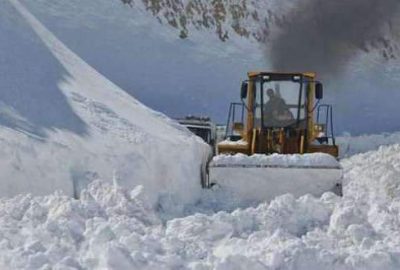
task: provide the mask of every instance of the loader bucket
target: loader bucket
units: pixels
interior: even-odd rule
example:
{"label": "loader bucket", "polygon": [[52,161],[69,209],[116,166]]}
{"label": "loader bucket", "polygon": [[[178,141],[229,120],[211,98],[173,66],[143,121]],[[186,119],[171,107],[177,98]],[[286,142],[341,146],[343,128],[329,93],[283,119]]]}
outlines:
{"label": "loader bucket", "polygon": [[237,154],[233,156],[224,155],[220,155],[213,158],[209,165],[209,181],[210,185],[216,185],[235,196],[240,200],[250,201],[269,201],[277,196],[290,193],[297,197],[307,194],[311,194],[315,196],[320,196],[325,192],[331,191],[341,196],[342,169],[338,161],[333,157],[327,154],[315,153],[316,154],[292,155],[258,155],[248,156],[241,154]]}

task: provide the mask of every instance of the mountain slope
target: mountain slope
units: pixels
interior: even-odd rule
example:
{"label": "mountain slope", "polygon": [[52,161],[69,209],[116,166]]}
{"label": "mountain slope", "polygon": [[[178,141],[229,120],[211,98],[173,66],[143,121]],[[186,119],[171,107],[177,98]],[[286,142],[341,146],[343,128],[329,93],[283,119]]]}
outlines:
{"label": "mountain slope", "polygon": [[[132,7],[119,1],[100,0],[96,2],[72,0],[67,2],[59,0],[51,1],[46,0],[30,1],[23,0],[33,14],[70,48],[84,60],[133,96],[150,107],[174,117],[181,117],[188,114],[208,115],[218,122],[223,123],[226,119],[229,102],[239,100],[239,87],[241,80],[245,79],[247,70],[271,69],[271,62],[267,52],[270,34],[276,33],[287,20],[286,16],[298,0],[288,1],[258,1],[246,2],[246,16],[240,24],[248,30],[259,29],[258,23],[252,19],[250,10],[258,9],[260,18],[268,18],[269,30],[266,45],[257,41],[253,38],[239,35],[233,30],[231,19],[226,19],[222,25],[229,34],[229,38],[223,43],[216,33],[215,26],[195,28],[191,23],[187,23],[188,37],[184,39],[179,38],[180,30],[168,24],[164,15],[172,12],[168,6],[168,1],[156,1],[165,6],[156,15],[141,1],[134,1]],[[400,99],[398,88],[399,74],[398,59],[385,60],[377,42],[378,49],[370,48],[369,52],[360,50],[353,56],[348,65],[340,68],[341,73],[330,78],[321,78],[325,84],[325,103],[334,103],[336,132],[340,133],[346,131],[356,134],[390,132],[400,128],[395,116],[400,112],[394,100]],[[211,14],[213,10],[213,1],[195,1]],[[224,7],[227,11],[230,4],[241,6],[241,1],[227,1]],[[0,10],[2,17],[13,21],[12,16]],[[392,25],[392,32],[396,33],[396,20]],[[179,10],[172,15],[179,19]],[[183,6],[191,2],[182,1]],[[389,34],[385,38],[392,39]]]}
{"label": "mountain slope", "polygon": [[237,99],[240,80],[245,78],[247,70],[261,68],[264,61],[259,54],[259,44],[243,38],[230,40],[228,46],[212,33],[198,31],[193,33],[190,38],[182,40],[178,36],[175,29],[167,25],[161,24],[153,16],[141,9],[132,8],[117,1],[102,0],[97,2],[72,0],[67,3],[60,1],[50,2],[42,0],[34,2],[22,1],[36,17],[70,48],[84,60],[133,96],[150,107],[174,117],[180,117],[187,114],[218,115],[219,120],[225,119],[229,102]]}

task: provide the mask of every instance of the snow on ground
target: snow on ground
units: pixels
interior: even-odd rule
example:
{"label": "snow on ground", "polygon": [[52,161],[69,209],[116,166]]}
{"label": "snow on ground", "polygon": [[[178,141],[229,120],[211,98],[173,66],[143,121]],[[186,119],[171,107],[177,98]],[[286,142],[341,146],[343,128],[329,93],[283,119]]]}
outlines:
{"label": "snow on ground", "polygon": [[7,17],[0,17],[0,40],[5,36],[13,39],[0,43],[2,49],[0,53],[1,67],[5,69],[0,81],[0,144],[1,196],[13,196],[20,193],[30,192],[36,195],[45,195],[60,189],[70,196],[77,196],[82,188],[92,181],[99,178],[116,182],[123,186],[132,188],[139,184],[143,184],[153,204],[161,203],[173,204],[174,200],[190,202],[200,195],[200,181],[203,159],[208,156],[209,147],[198,138],[172,120],[146,107],[104,77],[72,52],[46,28],[17,0],[0,1],[0,10],[9,14],[13,20],[8,22]]}
{"label": "snow on ground", "polygon": [[[44,196],[22,195],[0,199],[0,269],[267,269],[400,269],[400,180],[400,145],[383,146],[376,150],[377,144],[397,141],[397,135],[346,138],[341,144],[347,145],[345,155],[351,156],[341,162],[345,172],[344,197],[340,198],[330,192],[318,197],[307,195],[297,198],[287,194],[254,206],[242,205],[229,195],[215,190],[201,191],[199,183],[200,165],[207,148],[189,133],[161,115],[146,108],[94,70],[68,49],[38,21],[16,0],[0,2],[1,10],[24,20],[17,20],[20,36],[13,31],[13,24],[6,20],[0,24],[0,37],[13,35],[13,43],[2,42],[2,68],[7,67],[11,75],[46,73],[46,78],[1,77],[0,135],[2,163],[1,192],[10,196],[23,191],[30,191],[35,194],[46,194],[55,189],[62,189],[65,195],[59,192]],[[37,61],[21,62],[22,56],[12,66],[16,51],[22,55],[32,50]],[[82,192],[79,199],[72,199],[87,182],[90,186]],[[373,151],[352,156],[363,149]],[[37,111],[43,106],[54,110]],[[29,93],[20,89],[31,89]],[[42,85],[43,89],[32,87]]]}
{"label": "snow on ground", "polygon": [[370,134],[369,135],[353,136],[347,133],[337,138],[337,142],[339,146],[340,150],[340,154],[341,158],[348,157],[360,153],[362,153],[373,150],[377,150],[380,146],[387,145],[400,144],[400,132],[394,132],[392,133]]}
{"label": "snow on ground", "polygon": [[309,195],[296,199],[291,195],[283,195],[268,203],[262,203],[255,207],[205,214],[199,213],[180,218],[161,220],[159,211],[154,211],[140,186],[130,190],[96,181],[76,200],[57,194],[41,197],[23,195],[0,201],[0,264],[3,269],[221,269],[399,269],[400,265],[400,218],[400,155],[400,145],[382,146],[379,150],[353,156],[343,161],[346,182],[343,199],[327,192],[318,199]]}
{"label": "snow on ground", "polygon": [[400,145],[381,146],[378,150],[352,156],[340,162],[345,171],[344,194],[342,198],[328,192],[317,198],[307,194],[297,199],[289,194],[278,197],[273,200],[250,207],[244,207],[231,211],[215,211],[214,207],[227,207],[231,198],[215,191],[205,191],[198,205],[185,205],[188,215],[180,218],[170,214],[166,220],[166,209],[154,209],[142,185],[130,189],[95,181],[84,191],[78,200],[56,193],[52,195],[36,197],[29,195],[20,195],[11,199],[0,199],[0,265],[2,269],[221,269],[400,269],[400,218]]}

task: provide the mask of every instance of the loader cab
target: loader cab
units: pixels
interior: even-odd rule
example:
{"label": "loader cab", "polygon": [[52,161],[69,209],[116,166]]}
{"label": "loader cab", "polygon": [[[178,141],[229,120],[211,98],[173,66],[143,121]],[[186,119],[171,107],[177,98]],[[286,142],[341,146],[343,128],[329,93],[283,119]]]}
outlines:
{"label": "loader cab", "polygon": [[253,110],[254,116],[254,127],[262,130],[274,128],[286,128],[290,127],[305,128],[306,122],[306,104],[308,85],[308,81],[313,80],[300,74],[293,75],[271,74],[267,75],[262,75],[254,77],[253,84],[254,99],[255,101]]}
{"label": "loader cab", "polygon": [[[240,91],[241,103],[232,103],[231,106],[240,106],[245,112],[240,121],[235,120],[235,113],[240,110],[230,108],[230,117],[228,117],[226,141],[217,146],[220,153],[233,153],[237,152],[249,154],[260,153],[268,154],[273,153],[292,154],[290,153],[327,152],[335,156],[339,155],[335,143],[333,134],[332,113],[332,107],[328,104],[327,111],[331,121],[320,124],[319,120],[325,118],[320,113],[319,101],[323,95],[323,88],[321,83],[317,81],[315,73],[282,73],[260,72],[249,72],[247,80],[243,82]],[[325,137],[327,126],[331,126],[331,135]],[[236,144],[228,143],[230,141],[240,141]],[[227,133],[231,129],[232,137]],[[316,111],[319,112],[316,118]],[[324,144],[323,148],[319,144]]]}

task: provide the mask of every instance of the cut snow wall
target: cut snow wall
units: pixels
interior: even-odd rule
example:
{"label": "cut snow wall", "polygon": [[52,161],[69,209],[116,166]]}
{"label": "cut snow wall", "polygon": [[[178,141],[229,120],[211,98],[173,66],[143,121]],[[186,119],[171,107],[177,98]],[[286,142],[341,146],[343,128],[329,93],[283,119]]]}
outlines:
{"label": "cut snow wall", "polygon": [[[130,188],[140,184],[144,186],[146,194],[155,203],[160,200],[184,203],[195,200],[200,190],[200,172],[203,161],[208,154],[209,147],[199,139],[160,113],[155,112],[141,104],[92,68],[70,50],[42,24],[17,0],[1,2],[0,8],[16,15],[11,17],[14,21],[0,27],[0,36],[7,36],[10,32],[15,38],[11,41],[6,40],[0,45],[1,49],[14,54],[19,66],[25,66],[24,70],[16,70],[12,58],[3,58],[6,62],[1,65],[7,67],[5,79],[0,78],[1,97],[8,97],[8,101],[0,100],[0,112],[8,117],[10,124],[1,123],[0,132],[0,172],[1,196],[12,196],[19,193],[47,194],[59,189],[72,196],[78,194],[79,190],[95,179],[109,180]],[[38,53],[35,58],[18,57],[19,53],[23,56],[26,51],[33,51]],[[53,122],[40,123],[41,117],[56,115]],[[31,88],[26,88],[26,84],[10,84],[19,81],[35,81]],[[38,81],[31,77],[41,75],[43,80]],[[45,114],[36,112],[44,109],[39,106],[46,106]],[[29,107],[28,114],[20,108]],[[57,75],[48,79],[47,74]],[[71,121],[71,114],[75,120]]]}

